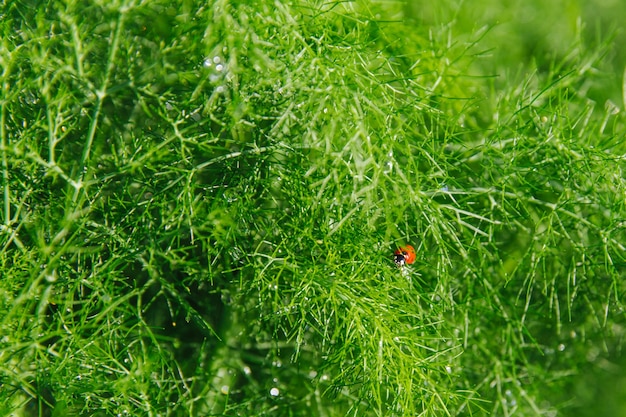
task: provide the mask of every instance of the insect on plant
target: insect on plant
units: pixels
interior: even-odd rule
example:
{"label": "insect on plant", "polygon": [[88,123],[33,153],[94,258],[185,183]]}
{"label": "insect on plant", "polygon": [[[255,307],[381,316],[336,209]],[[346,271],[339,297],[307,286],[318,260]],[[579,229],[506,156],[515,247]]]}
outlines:
{"label": "insect on plant", "polygon": [[415,262],[416,256],[415,249],[410,245],[406,245],[398,248],[394,253],[394,261],[397,266],[400,267],[404,266],[406,264],[411,264]]}

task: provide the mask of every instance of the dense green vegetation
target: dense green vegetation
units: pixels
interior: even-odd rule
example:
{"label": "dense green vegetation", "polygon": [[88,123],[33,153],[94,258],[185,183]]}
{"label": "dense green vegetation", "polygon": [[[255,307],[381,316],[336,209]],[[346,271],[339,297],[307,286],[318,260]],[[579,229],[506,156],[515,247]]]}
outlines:
{"label": "dense green vegetation", "polygon": [[[626,61],[618,45],[625,35],[611,30],[626,14],[626,6],[599,0],[583,6],[573,1],[458,4],[449,0],[435,6],[412,2],[226,1],[36,1],[4,2],[0,10],[0,143],[2,203],[0,213],[0,412],[12,416],[489,416],[626,416],[623,346],[626,239],[625,124],[622,73]],[[416,246],[417,262],[397,269],[390,255],[401,244]]]}

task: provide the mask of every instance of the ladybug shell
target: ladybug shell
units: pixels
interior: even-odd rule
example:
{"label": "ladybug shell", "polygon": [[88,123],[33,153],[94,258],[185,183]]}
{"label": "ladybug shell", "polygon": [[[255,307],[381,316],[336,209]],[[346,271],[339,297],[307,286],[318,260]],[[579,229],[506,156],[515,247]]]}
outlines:
{"label": "ladybug shell", "polygon": [[412,246],[408,245],[400,247],[394,252],[394,262],[399,266],[403,266],[406,262],[406,264],[410,264],[414,263],[416,259],[416,255],[415,250]]}

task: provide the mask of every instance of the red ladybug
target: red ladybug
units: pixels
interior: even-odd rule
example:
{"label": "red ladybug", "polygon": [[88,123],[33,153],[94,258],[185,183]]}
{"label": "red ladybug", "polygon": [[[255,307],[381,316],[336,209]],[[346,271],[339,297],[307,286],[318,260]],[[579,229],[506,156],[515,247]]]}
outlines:
{"label": "red ladybug", "polygon": [[406,245],[398,248],[394,253],[394,261],[399,268],[406,264],[410,264],[414,263],[416,259],[416,255],[415,250],[411,245]]}

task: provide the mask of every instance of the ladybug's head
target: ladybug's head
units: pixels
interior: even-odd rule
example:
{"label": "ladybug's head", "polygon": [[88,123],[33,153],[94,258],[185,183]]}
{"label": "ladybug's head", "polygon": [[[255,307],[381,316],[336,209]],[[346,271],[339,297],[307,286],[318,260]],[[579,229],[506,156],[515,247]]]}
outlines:
{"label": "ladybug's head", "polygon": [[398,253],[394,254],[394,261],[397,266],[400,267],[404,266],[406,262],[406,253],[404,252],[400,252],[402,253]]}

